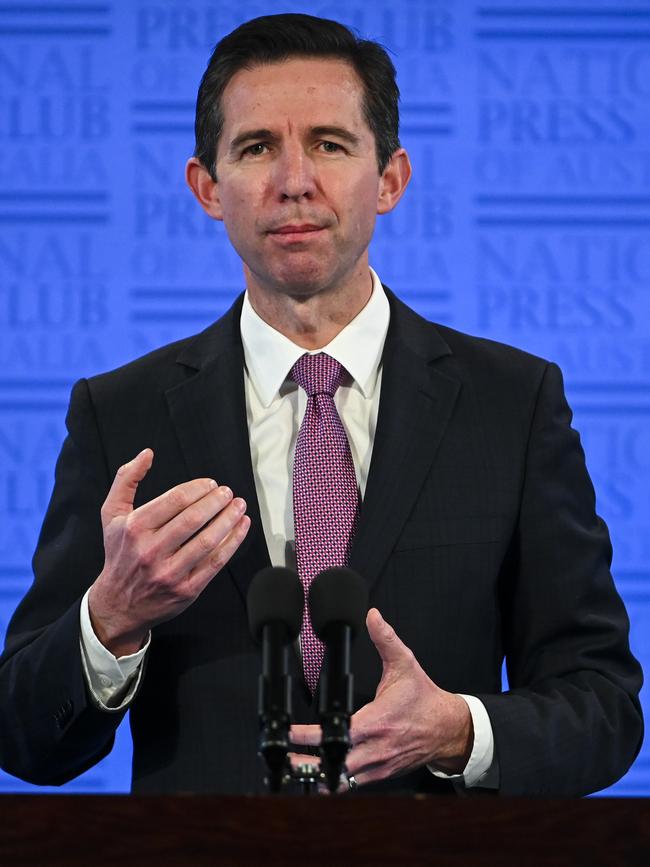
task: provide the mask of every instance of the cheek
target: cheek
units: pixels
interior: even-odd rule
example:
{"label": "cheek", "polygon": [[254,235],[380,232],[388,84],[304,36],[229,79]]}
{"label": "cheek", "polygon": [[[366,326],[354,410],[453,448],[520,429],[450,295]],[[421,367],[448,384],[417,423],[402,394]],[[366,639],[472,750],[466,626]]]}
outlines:
{"label": "cheek", "polygon": [[377,205],[376,193],[366,187],[366,188],[350,192],[350,199],[354,201],[353,218],[359,234],[365,237],[372,233],[376,218],[376,203]]}
{"label": "cheek", "polygon": [[220,199],[224,217],[235,225],[247,221],[242,219],[243,216],[258,212],[264,200],[264,194],[265,184],[260,180],[254,180],[250,178],[237,180],[232,180],[222,189]]}
{"label": "cheek", "polygon": [[361,223],[373,222],[376,215],[378,196],[378,184],[373,180],[364,179],[354,186],[349,186],[346,191],[347,202],[351,203]]}
{"label": "cheek", "polygon": [[229,234],[234,237],[244,238],[252,236],[255,232],[255,227],[259,211],[251,194],[241,193],[237,195],[229,197],[228,201],[223,203],[223,219]]}

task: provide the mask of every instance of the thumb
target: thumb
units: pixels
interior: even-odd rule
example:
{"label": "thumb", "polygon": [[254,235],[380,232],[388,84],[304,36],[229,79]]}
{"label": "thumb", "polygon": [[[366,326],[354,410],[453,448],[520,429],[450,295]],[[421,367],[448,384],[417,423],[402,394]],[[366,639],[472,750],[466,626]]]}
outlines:
{"label": "thumb", "polygon": [[386,622],[376,608],[372,608],[368,613],[366,620],[369,635],[379,654],[385,666],[390,665],[395,666],[406,663],[410,664],[413,656],[409,648],[400,640],[392,626]]}
{"label": "thumb", "polygon": [[119,468],[101,511],[103,524],[105,525],[117,516],[129,514],[133,509],[134,498],[138,485],[145,477],[152,465],[154,454],[150,448],[146,448],[133,459]]}

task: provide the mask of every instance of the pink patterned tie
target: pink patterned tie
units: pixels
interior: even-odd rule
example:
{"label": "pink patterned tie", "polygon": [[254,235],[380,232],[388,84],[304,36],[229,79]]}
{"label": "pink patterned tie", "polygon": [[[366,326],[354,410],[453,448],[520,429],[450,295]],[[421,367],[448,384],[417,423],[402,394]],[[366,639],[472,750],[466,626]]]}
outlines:
{"label": "pink patterned tie", "polygon": [[[290,373],[291,378],[306,391],[308,398],[306,410],[296,443],[293,473],[293,502],[297,567],[306,600],[311,582],[318,573],[330,567],[347,565],[359,511],[359,498],[354,466],[347,437],[334,403],[333,397],[346,372],[340,363],[324,353],[313,355],[305,354],[295,364]],[[306,601],[301,631],[301,648],[305,678],[311,693],[315,693],[325,649],[313,630]]]}

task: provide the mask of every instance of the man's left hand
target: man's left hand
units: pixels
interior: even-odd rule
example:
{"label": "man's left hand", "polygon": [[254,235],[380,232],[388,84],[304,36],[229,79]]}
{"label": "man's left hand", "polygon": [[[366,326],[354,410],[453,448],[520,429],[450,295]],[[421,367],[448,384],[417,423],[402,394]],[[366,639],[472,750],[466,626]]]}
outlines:
{"label": "man's left hand", "polygon": [[[467,764],[473,744],[473,729],[470,711],[463,698],[440,689],[423,671],[411,650],[403,644],[391,626],[384,621],[377,609],[370,609],[366,621],[368,632],[383,662],[382,676],[373,701],[364,706],[351,717],[350,735],[352,746],[346,761],[347,772],[361,785],[404,774],[426,764],[449,774],[461,774]],[[321,734],[320,725],[293,725],[290,740],[297,745],[319,746]]]}

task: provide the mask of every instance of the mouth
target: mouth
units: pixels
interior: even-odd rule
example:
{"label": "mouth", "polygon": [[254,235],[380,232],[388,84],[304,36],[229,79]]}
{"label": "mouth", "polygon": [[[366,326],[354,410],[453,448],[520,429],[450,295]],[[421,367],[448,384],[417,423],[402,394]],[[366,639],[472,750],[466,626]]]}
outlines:
{"label": "mouth", "polygon": [[275,238],[282,243],[293,243],[299,241],[309,240],[325,230],[325,227],[314,224],[287,224],[268,231],[268,234]]}

